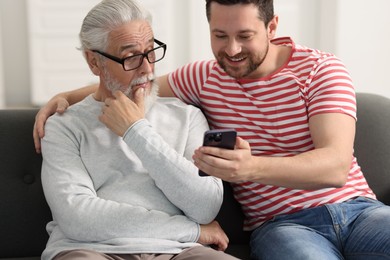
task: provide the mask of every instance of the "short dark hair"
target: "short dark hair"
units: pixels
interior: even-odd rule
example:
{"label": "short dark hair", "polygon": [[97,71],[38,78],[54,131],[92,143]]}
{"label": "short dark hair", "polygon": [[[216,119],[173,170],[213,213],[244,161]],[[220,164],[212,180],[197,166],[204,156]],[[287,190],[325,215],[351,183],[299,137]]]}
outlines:
{"label": "short dark hair", "polygon": [[227,5],[244,4],[242,5],[252,4],[258,7],[259,19],[262,20],[265,24],[267,26],[269,22],[273,19],[274,15],[274,11],[273,0],[206,0],[206,15],[209,22],[210,20],[211,13],[210,8],[211,2],[215,2],[222,5]]}

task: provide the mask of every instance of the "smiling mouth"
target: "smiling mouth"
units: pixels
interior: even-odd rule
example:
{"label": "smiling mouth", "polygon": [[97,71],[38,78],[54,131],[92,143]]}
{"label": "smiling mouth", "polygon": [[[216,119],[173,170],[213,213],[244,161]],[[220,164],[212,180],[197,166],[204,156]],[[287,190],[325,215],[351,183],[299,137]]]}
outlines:
{"label": "smiling mouth", "polygon": [[226,59],[230,62],[236,63],[244,61],[246,58],[247,57],[232,57],[226,56]]}
{"label": "smiling mouth", "polygon": [[237,58],[231,57],[233,58],[228,57],[228,60],[235,62],[239,62],[245,60],[245,57],[241,57]]}

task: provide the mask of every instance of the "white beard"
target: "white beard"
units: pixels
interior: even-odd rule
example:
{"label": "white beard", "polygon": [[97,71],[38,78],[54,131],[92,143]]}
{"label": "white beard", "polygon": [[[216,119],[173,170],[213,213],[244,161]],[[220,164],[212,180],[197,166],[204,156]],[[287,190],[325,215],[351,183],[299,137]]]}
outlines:
{"label": "white beard", "polygon": [[122,86],[119,82],[112,78],[106,70],[104,70],[104,83],[106,88],[113,93],[118,90],[125,94],[128,98],[134,101],[134,99],[132,89],[134,85],[136,85],[144,83],[150,80],[152,84],[149,95],[145,91],[144,93],[145,97],[144,98],[145,109],[145,113],[147,113],[153,105],[158,97],[159,86],[155,83],[154,78],[155,78],[153,74],[151,74],[132,80],[128,86]]}

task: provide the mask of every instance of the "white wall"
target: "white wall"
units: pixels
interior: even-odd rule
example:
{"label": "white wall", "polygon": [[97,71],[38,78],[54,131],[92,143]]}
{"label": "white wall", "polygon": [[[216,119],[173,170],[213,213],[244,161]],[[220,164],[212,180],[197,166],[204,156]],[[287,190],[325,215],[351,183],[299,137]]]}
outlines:
{"label": "white wall", "polygon": [[275,12],[280,15],[278,36],[288,35],[293,36],[296,42],[311,47],[334,53],[344,62],[351,75],[354,82],[356,91],[381,94],[390,98],[390,79],[387,75],[389,70],[390,50],[388,43],[390,39],[390,17],[388,13],[390,6],[390,0],[310,0],[275,0]]}
{"label": "white wall", "polygon": [[[357,91],[377,93],[390,97],[390,91],[386,91],[390,83],[390,78],[386,74],[389,67],[390,51],[386,43],[390,41],[390,31],[387,27],[390,23],[390,16],[386,13],[390,8],[390,1],[386,0],[327,0],[275,0],[275,12],[280,15],[278,36],[292,36],[297,43],[335,53],[339,57],[345,62],[354,80]],[[176,67],[197,59],[207,59],[212,57],[209,42],[208,24],[206,20],[203,0],[142,0],[143,3],[153,4],[152,9],[156,37],[168,44],[167,60],[160,64],[160,73],[164,73]],[[28,26],[26,6],[27,0],[0,0],[0,24],[2,32],[3,66],[3,79],[5,88],[6,106],[22,106],[32,104],[31,97],[31,82],[30,78]],[[70,90],[80,86],[69,86]]]}
{"label": "white wall", "polygon": [[65,1],[61,0],[27,0],[27,29],[29,42],[28,46],[30,75],[31,102],[34,104],[44,104],[49,99],[57,93],[73,87],[91,84],[97,82],[97,78],[92,74],[80,51],[77,49],[80,45],[78,35],[82,21],[86,13],[100,0],[69,0]]}
{"label": "white wall", "polygon": [[320,23],[318,18],[320,11],[320,1],[316,0],[274,0],[274,8],[275,14],[279,16],[279,25],[277,30],[276,37],[290,36],[297,43],[311,47],[314,47],[318,45],[318,40],[319,32],[318,27]]}
{"label": "white wall", "polygon": [[189,12],[189,25],[188,29],[189,35],[188,41],[189,51],[188,62],[199,60],[204,60],[213,59],[213,55],[211,50],[209,32],[209,27],[205,13],[205,5],[203,0],[189,0],[189,5],[188,9],[192,11]]}
{"label": "white wall", "polygon": [[338,25],[335,37],[336,41],[335,52],[346,64],[355,83],[356,91],[378,93],[390,97],[390,79],[389,75],[390,67],[389,63],[390,59],[390,49],[389,45],[390,39],[390,30],[388,27],[390,24],[390,17],[389,13],[390,7],[390,0],[339,0],[337,7]]}
{"label": "white wall", "polygon": [[[98,77],[91,73],[81,53],[76,48],[80,46],[78,35],[82,21],[87,13],[100,0],[70,0],[66,1],[60,0],[27,0],[27,6],[30,62],[31,84],[31,100],[33,104],[42,105],[57,93],[81,86],[89,85],[98,81]],[[188,49],[188,26],[189,22],[188,15],[188,2],[173,0],[143,0],[142,4],[153,14],[153,25],[155,37],[168,45],[166,57],[156,67],[156,74],[161,75],[169,72],[188,61],[189,54]],[[177,38],[177,34],[182,37]]]}
{"label": "white wall", "polygon": [[31,105],[29,60],[27,29],[26,7],[25,0],[0,0],[0,23],[2,35],[2,44],[3,66],[3,79],[5,91],[6,106],[11,107],[17,106],[18,107]]}

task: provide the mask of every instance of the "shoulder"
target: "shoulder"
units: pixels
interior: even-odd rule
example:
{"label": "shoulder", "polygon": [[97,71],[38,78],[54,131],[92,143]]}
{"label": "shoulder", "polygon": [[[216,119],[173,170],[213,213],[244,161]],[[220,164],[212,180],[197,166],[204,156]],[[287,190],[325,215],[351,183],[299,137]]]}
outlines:
{"label": "shoulder", "polygon": [[93,102],[92,97],[88,96],[88,97],[81,101],[69,107],[65,112],[61,114],[57,113],[52,116],[48,118],[47,123],[51,123],[56,125],[61,126],[65,125],[69,127],[73,124],[77,124],[91,118],[91,114],[95,114],[99,111],[100,107],[97,102]]}
{"label": "shoulder", "polygon": [[206,118],[203,112],[196,106],[187,104],[176,98],[158,98],[153,107],[146,116],[146,117],[153,126],[159,126],[158,129],[170,129],[171,133],[178,131],[182,134],[185,133],[194,133],[192,134],[203,136],[203,132],[209,129],[209,126]]}
{"label": "shoulder", "polygon": [[177,69],[170,73],[169,74],[171,78],[173,75],[177,77],[183,77],[191,75],[195,76],[190,73],[196,73],[196,75],[200,74],[204,75],[204,74],[208,75],[211,71],[218,67],[218,64],[216,60],[198,60],[200,61],[195,61],[187,64]]}
{"label": "shoulder", "polygon": [[185,103],[179,99],[174,97],[159,97],[156,102],[155,106],[159,108],[163,108],[164,106],[167,110],[168,109],[176,111],[192,111],[194,112],[199,111],[200,113],[200,109],[192,105],[189,105]]}
{"label": "shoulder", "polygon": [[335,54],[328,52],[312,48],[307,47],[303,45],[295,44],[293,50],[293,56],[294,60],[300,60],[308,62],[321,63],[325,62],[336,63],[341,63],[340,59],[337,58]]}
{"label": "shoulder", "polygon": [[187,104],[175,97],[159,97],[156,101],[154,106],[153,107],[154,114],[165,115],[170,115],[171,117],[182,118],[187,118],[200,117],[198,116],[204,117],[203,112],[197,107],[193,105]]}

